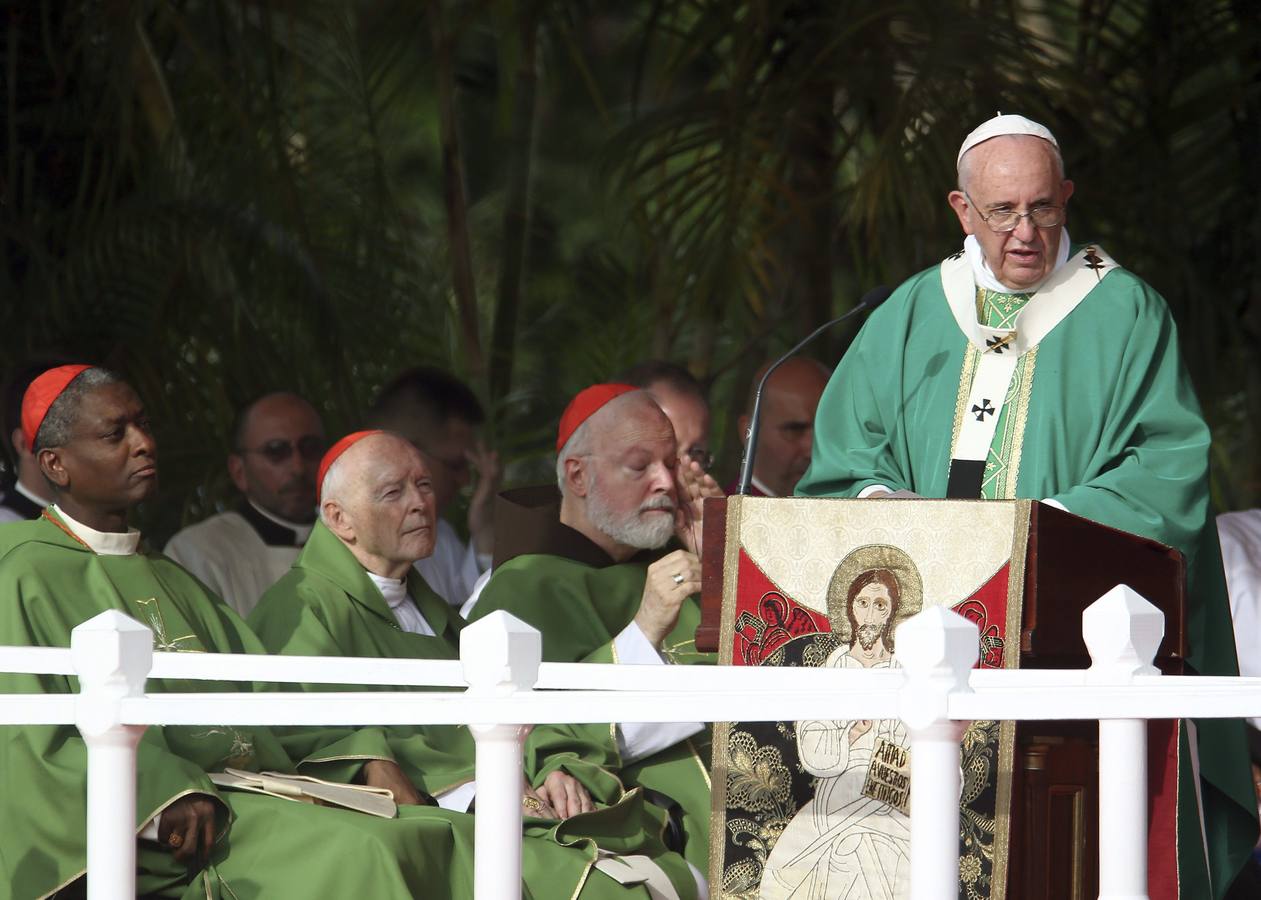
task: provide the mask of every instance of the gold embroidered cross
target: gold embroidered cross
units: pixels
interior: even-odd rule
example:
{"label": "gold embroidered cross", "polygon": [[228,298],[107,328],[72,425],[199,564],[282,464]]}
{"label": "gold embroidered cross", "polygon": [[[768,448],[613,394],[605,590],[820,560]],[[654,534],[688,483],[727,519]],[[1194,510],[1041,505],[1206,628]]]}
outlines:
{"label": "gold embroidered cross", "polygon": [[1005,348],[1015,340],[1017,336],[1017,331],[1013,330],[1001,337],[993,339],[986,339],[986,350],[982,352],[993,352],[1001,354]]}
{"label": "gold embroidered cross", "polygon": [[230,736],[231,744],[227,756],[219,760],[228,766],[240,768],[248,765],[254,756],[254,744],[237,729],[230,727],[225,729],[213,728],[192,735],[198,739],[206,739],[221,736]]}
{"label": "gold embroidered cross", "polygon": [[190,634],[173,638],[168,636],[163,614],[159,601],[155,596],[147,599],[137,601],[137,605],[141,607],[155,636],[155,649],[162,651],[187,652],[201,652],[200,648],[180,646],[185,642],[196,641],[196,635]]}

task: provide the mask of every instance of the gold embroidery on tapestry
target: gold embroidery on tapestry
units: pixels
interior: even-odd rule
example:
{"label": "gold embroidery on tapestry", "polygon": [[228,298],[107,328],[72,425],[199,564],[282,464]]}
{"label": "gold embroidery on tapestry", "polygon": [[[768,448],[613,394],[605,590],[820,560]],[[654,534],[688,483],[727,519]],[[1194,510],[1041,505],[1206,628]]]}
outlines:
{"label": "gold embroidery on tapestry", "polygon": [[[711,864],[711,874],[719,876],[710,882],[717,888],[715,894],[721,900],[754,900],[770,853],[797,811],[792,794],[792,777],[782,758],[779,747],[772,744],[761,744],[752,733],[731,729],[731,723],[720,723],[725,725],[721,753],[726,778],[720,781],[723,786],[725,829],[735,842],[751,851],[751,855],[720,871]],[[717,843],[719,855],[710,857],[716,862],[722,859],[724,832],[718,831],[718,842],[711,839],[711,849]],[[786,740],[794,740],[784,723],[779,723],[778,728]],[[728,807],[749,813],[748,817],[731,817]]]}
{"label": "gold embroidery on tapestry", "polygon": [[[1011,817],[1016,741],[1016,722],[1005,719],[999,726],[998,745],[998,768],[996,782],[996,811],[991,893],[990,900],[1005,900],[1008,875],[1011,859]],[[1006,622],[1022,622],[1023,602],[1032,501],[1018,501],[1008,576]],[[1016,669],[1020,668],[1020,652],[1004,653],[1003,669]]]}
{"label": "gold embroidery on tapestry", "polygon": [[968,727],[961,740],[961,753],[960,858],[959,871],[961,895],[969,900],[983,900],[1002,893],[1002,888],[994,883],[993,876],[996,837],[995,820],[977,811],[973,805],[994,781],[996,772],[995,751],[999,743],[999,723],[995,721],[974,721]]}

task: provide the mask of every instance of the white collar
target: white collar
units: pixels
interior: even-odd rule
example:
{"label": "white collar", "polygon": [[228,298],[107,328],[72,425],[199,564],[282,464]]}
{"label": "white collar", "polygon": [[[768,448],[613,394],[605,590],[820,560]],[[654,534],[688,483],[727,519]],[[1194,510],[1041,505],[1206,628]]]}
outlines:
{"label": "white collar", "polygon": [[436,636],[436,633],[408,592],[406,579],[387,578],[365,570],[370,578],[380,591],[394,615],[398,626],[402,631],[425,636]]}
{"label": "white collar", "polygon": [[303,547],[309,538],[315,523],[305,524],[295,523],[278,516],[264,509],[247,497],[247,501],[252,508],[262,516],[276,524],[295,532],[294,545]]}
{"label": "white collar", "polygon": [[751,485],[767,497],[774,498],[779,496],[771,490],[754,474],[751,476],[750,481]]}
{"label": "white collar", "polygon": [[71,517],[57,505],[53,503],[53,509],[69,530],[95,553],[106,556],[125,556],[135,554],[141,537],[139,530],[130,527],[126,533],[108,533],[95,530]]}
{"label": "white collar", "polygon": [[406,579],[390,578],[365,570],[368,576],[378,588],[392,610],[404,604],[409,598]]}
{"label": "white collar", "polygon": [[[1001,283],[994,274],[984,257],[983,251],[975,235],[967,235],[964,244],[964,250],[971,266],[976,284],[989,291],[1003,293],[1033,293],[1045,282],[1045,278],[1036,284],[1017,291]],[[1069,257],[1069,249],[1071,241],[1066,227],[1062,227],[1056,261],[1051,271],[1047,273],[1047,278],[1066,263]]]}
{"label": "white collar", "polygon": [[47,507],[50,503],[49,499],[38,495],[28,488],[19,480],[13,484],[15,491],[42,508]]}

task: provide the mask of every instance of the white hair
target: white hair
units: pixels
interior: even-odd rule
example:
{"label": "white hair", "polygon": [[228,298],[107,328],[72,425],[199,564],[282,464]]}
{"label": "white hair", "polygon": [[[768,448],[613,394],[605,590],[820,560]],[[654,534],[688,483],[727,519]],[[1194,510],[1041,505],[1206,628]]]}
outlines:
{"label": "white hair", "polygon": [[[592,451],[593,437],[592,431],[590,426],[592,418],[599,414],[599,409],[596,414],[590,417],[579,425],[563,446],[557,456],[556,471],[558,486],[563,497],[567,495],[565,463],[568,459],[590,455]],[[594,471],[590,471],[588,477],[593,477]]]}
{"label": "white hair", "polygon": [[319,515],[326,527],[332,527],[325,513],[325,503],[331,500],[335,501],[344,506],[344,494],[346,487],[345,467],[343,464],[345,453],[332,463],[326,473],[320,488]]}

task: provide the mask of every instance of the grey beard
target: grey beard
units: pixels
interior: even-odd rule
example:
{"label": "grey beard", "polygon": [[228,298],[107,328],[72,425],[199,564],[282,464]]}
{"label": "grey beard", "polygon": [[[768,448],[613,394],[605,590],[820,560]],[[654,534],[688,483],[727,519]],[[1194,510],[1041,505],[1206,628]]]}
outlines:
{"label": "grey beard", "polygon": [[859,625],[857,630],[856,637],[861,646],[864,651],[870,651],[874,646],[877,640],[881,638],[885,629],[881,626],[870,624]]}
{"label": "grey beard", "polygon": [[653,500],[625,518],[619,519],[604,501],[604,497],[594,483],[587,498],[587,514],[593,525],[617,543],[639,549],[657,549],[665,545],[674,534],[674,516],[653,516],[650,520],[639,517],[643,509],[658,508],[673,510],[675,505],[665,497],[660,498],[666,502],[658,506],[653,506]]}

